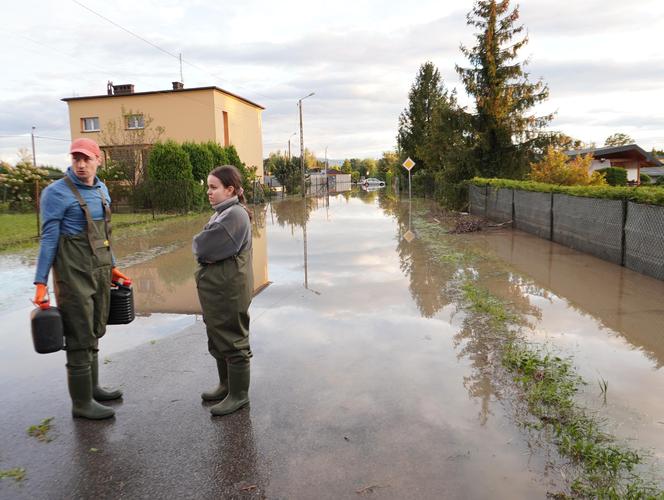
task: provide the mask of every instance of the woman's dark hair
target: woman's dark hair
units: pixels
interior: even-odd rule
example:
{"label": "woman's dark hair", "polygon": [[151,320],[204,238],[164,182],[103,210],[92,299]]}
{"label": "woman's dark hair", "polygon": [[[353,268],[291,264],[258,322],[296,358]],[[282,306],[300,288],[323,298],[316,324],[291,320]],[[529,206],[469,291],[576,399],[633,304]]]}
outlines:
{"label": "woman's dark hair", "polygon": [[250,220],[254,219],[253,218],[251,213],[247,207],[242,185],[242,175],[236,167],[232,165],[222,165],[214,168],[209,174],[217,177],[224,187],[228,188],[232,186],[236,195],[240,203],[248,213]]}

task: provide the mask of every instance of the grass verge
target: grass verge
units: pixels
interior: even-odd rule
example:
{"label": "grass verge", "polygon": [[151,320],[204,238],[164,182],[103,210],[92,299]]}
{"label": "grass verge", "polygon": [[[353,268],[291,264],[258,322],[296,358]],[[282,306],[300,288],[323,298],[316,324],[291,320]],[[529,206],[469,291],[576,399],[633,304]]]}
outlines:
{"label": "grass verge", "polygon": [[[33,212],[29,214],[0,214],[0,251],[11,251],[29,248],[38,245],[36,216]],[[114,235],[122,234],[130,228],[144,228],[158,225],[169,220],[179,220],[184,217],[192,217],[192,214],[181,215],[177,214],[157,214],[154,219],[151,214],[145,213],[137,214],[114,214],[112,218],[113,223]]]}

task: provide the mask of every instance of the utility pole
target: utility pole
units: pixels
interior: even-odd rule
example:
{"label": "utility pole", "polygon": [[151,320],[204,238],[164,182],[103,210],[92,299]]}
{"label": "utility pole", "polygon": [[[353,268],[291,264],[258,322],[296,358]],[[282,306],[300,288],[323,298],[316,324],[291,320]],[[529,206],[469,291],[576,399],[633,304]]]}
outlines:
{"label": "utility pole", "polygon": [[182,67],[182,55],[183,54],[179,53],[179,57],[180,73],[180,81],[182,84],[184,83]]}
{"label": "utility pole", "polygon": [[35,138],[34,134],[36,127],[32,125],[31,133],[32,153],[33,166],[36,168],[37,167],[35,149]]}
{"label": "utility pole", "polygon": [[[40,237],[40,218],[39,209],[40,211],[39,202],[39,182],[38,178],[35,182],[35,202],[36,212],[37,232],[37,236]],[[37,168],[36,156],[35,147],[35,138],[34,134],[36,127],[32,125],[31,132],[32,155],[33,167]]]}
{"label": "utility pole", "polygon": [[302,197],[306,197],[305,171],[304,145],[303,134],[302,106],[302,101],[307,98],[314,95],[316,93],[312,92],[305,97],[298,99],[299,113],[300,137],[300,149],[301,155],[300,160],[301,164],[302,188]]}

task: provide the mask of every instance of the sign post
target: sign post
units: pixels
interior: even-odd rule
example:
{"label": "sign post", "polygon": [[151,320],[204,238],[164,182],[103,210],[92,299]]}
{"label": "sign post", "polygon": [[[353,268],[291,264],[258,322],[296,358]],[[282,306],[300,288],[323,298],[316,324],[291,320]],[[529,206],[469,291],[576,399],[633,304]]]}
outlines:
{"label": "sign post", "polygon": [[404,237],[409,244],[415,237],[415,236],[410,229],[411,225],[412,201],[411,176],[411,169],[415,166],[415,162],[409,157],[403,162],[402,166],[408,171],[409,189],[409,215],[408,230],[405,234]]}

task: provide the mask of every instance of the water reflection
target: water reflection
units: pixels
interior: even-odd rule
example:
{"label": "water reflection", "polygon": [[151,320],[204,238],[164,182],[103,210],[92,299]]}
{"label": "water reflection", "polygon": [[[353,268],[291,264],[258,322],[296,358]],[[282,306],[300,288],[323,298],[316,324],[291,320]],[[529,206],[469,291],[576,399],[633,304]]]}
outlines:
{"label": "water reflection", "polygon": [[[633,346],[643,350],[659,369],[664,365],[664,302],[664,282],[646,276],[518,231],[501,231],[490,235],[480,234],[469,237],[469,241],[489,249],[515,269],[529,277],[536,286],[547,289],[557,296],[564,298],[568,305],[584,314],[588,314],[600,321],[603,326],[621,335]],[[523,290],[530,295],[533,290]]]}
{"label": "water reflection", "polygon": [[[121,263],[128,262],[127,273],[134,281],[136,311],[140,314],[161,313],[201,314],[201,310],[197,295],[193,274],[197,266],[191,251],[191,238],[207,223],[208,215],[204,215],[199,218],[169,227],[169,231],[159,231],[141,238],[132,238],[116,244],[116,252]],[[251,208],[253,217],[252,230],[253,252],[254,290],[256,294],[268,284],[268,268],[267,235],[265,228],[266,206],[255,206]],[[155,249],[167,248],[168,251],[154,253]],[[149,258],[142,257],[148,253]]]}

